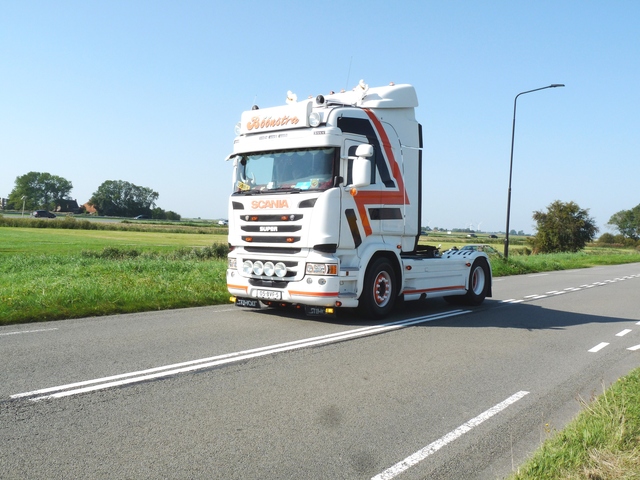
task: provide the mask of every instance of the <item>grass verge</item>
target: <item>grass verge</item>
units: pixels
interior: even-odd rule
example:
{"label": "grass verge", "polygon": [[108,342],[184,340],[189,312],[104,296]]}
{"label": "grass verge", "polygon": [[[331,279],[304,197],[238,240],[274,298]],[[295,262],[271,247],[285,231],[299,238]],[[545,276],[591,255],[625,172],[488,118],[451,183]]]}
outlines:
{"label": "grass verge", "polygon": [[132,249],[107,248],[102,253],[89,251],[78,255],[13,255],[0,257],[0,324],[9,324],[176,308],[217,304],[229,301],[226,286],[226,260],[221,260],[220,255],[226,257],[226,246],[215,246],[210,248],[178,249],[171,252],[142,252]]}
{"label": "grass verge", "polygon": [[550,480],[554,479],[573,480],[583,479],[594,480],[623,480],[640,479],[640,369],[636,369],[626,376],[621,378],[596,399],[589,403],[583,402],[583,410],[568,426],[545,441],[539,450],[508,479],[512,480]]}
{"label": "grass verge", "polygon": [[503,257],[490,258],[494,277],[525,274],[572,269],[587,268],[595,266],[613,265],[640,262],[640,251],[635,249],[613,248],[592,248],[576,253],[568,253],[510,256],[507,262]]}

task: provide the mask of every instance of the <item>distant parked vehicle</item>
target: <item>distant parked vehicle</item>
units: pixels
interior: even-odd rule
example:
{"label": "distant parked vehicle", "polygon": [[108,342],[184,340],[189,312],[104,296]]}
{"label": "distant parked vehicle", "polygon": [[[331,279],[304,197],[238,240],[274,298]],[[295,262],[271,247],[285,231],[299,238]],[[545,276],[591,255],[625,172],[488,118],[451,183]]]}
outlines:
{"label": "distant parked vehicle", "polygon": [[460,250],[466,250],[483,252],[487,254],[490,258],[494,256],[501,257],[502,255],[501,253],[491,246],[486,244],[470,244],[464,246],[460,248]]}
{"label": "distant parked vehicle", "polygon": [[149,219],[151,218],[147,215],[139,215],[135,217],[134,218],[134,219],[139,220],[145,219]]}
{"label": "distant parked vehicle", "polygon": [[56,215],[46,210],[37,210],[32,213],[33,218],[56,218]]}
{"label": "distant parked vehicle", "polygon": [[226,226],[228,225],[228,221],[226,220],[219,220],[218,223],[218,225],[222,226]]}

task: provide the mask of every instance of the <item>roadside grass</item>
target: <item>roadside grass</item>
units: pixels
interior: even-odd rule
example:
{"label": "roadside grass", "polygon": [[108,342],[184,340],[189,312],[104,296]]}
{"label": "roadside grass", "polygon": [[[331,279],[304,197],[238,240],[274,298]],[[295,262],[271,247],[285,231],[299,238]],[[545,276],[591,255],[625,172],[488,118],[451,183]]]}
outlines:
{"label": "roadside grass", "polygon": [[207,248],[189,249],[178,249],[171,252],[142,252],[131,249],[106,248],[103,253],[93,252],[71,255],[0,255],[0,325],[145,311],[218,304],[228,301],[228,294],[226,290],[226,260],[219,259],[221,255],[226,257],[226,244]]}
{"label": "roadside grass", "polygon": [[563,270],[585,268],[596,266],[613,265],[640,262],[640,251],[634,249],[589,247],[583,251],[575,253],[542,254],[536,255],[510,255],[506,262],[503,257],[491,257],[491,264],[493,273],[495,277]]}
{"label": "roadside grass", "polygon": [[570,424],[547,439],[534,455],[511,476],[508,480],[550,480],[554,479],[573,480],[583,479],[594,480],[623,480],[640,479],[640,369],[636,369],[626,376],[621,378],[601,395],[590,402],[583,402],[583,410]]}

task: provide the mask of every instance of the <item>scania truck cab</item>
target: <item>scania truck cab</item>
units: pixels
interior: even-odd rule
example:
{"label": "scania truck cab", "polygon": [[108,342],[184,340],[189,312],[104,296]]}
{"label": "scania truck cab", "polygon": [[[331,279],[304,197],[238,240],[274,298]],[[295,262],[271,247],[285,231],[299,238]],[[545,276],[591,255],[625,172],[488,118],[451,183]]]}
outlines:
{"label": "scania truck cab", "polygon": [[491,295],[491,267],[486,253],[475,251],[449,251],[441,254],[435,247],[419,245],[422,202],[422,130],[414,115],[418,102],[414,87],[407,84],[369,88],[363,81],[353,90],[298,101],[289,91],[286,105],[245,111],[237,125],[233,151],[227,158],[233,162],[233,182],[228,211],[230,252],[228,257],[227,286],[235,305],[248,307],[297,305],[305,308],[308,314],[334,313],[338,308],[357,308],[366,316],[377,319],[388,315],[398,299],[411,300],[443,296],[450,302],[478,305]]}

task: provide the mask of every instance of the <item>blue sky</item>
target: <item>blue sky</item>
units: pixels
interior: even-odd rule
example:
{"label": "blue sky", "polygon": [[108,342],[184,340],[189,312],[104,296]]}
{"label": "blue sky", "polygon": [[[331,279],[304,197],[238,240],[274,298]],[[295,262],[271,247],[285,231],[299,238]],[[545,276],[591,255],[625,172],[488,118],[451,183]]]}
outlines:
{"label": "blue sky", "polygon": [[517,93],[561,82],[567,86],[528,94],[518,98],[512,193],[511,229],[534,232],[532,213],[557,200],[572,201],[589,210],[603,233],[610,215],[640,204],[640,32],[640,1],[375,1],[134,1],[0,1],[0,196],[8,196],[19,176],[34,170],[62,176],[74,184],[71,196],[83,204],[105,180],[124,180],[159,192],[158,206],[190,218],[227,218],[227,199],[231,189],[231,166],[223,160],[232,149],[234,126],[254,102],[264,107],[283,104],[288,89],[302,97],[355,86],[361,78],[371,86],[410,82],[416,87],[420,103],[416,114],[425,132],[423,226],[504,231],[514,97]]}

